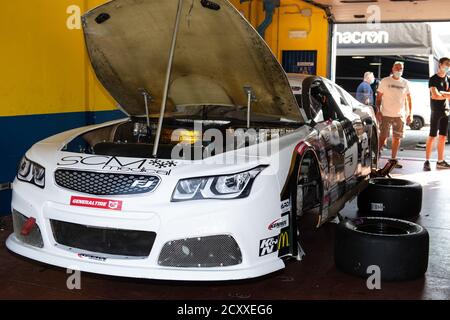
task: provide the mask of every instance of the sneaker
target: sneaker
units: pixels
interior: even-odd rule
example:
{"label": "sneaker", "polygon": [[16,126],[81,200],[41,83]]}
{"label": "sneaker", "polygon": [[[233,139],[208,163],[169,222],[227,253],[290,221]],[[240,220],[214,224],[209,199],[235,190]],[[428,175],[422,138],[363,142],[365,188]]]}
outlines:
{"label": "sneaker", "polygon": [[425,171],[431,171],[430,163],[428,160],[424,162],[423,169]]}
{"label": "sneaker", "polygon": [[437,162],[436,167],[438,169],[450,169],[450,164],[449,164],[444,160],[442,161]]}

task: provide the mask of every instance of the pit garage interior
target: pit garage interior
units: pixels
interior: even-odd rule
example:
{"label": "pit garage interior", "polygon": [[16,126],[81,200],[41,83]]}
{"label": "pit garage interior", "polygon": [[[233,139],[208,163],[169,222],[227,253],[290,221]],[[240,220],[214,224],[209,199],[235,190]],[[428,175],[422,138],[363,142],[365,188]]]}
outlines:
{"label": "pit garage interior", "polygon": [[[428,128],[421,130],[422,135],[407,129],[403,148],[398,156],[403,168],[393,170],[390,176],[419,183],[423,190],[420,217],[411,220],[427,229],[429,236],[429,258],[426,273],[417,279],[402,281],[383,281],[380,289],[368,290],[366,279],[345,273],[337,268],[334,261],[336,221],[326,223],[317,229],[317,215],[309,214],[301,218],[300,243],[306,254],[301,261],[287,260],[284,269],[254,279],[231,281],[169,281],[119,277],[82,272],[82,290],[68,289],[66,269],[28,259],[9,250],[5,243],[13,228],[10,185],[16,177],[18,165],[26,151],[35,143],[55,134],[75,128],[123,118],[124,114],[99,81],[90,63],[82,29],[81,16],[87,11],[105,3],[105,0],[23,0],[2,2],[0,35],[3,40],[0,55],[2,74],[0,89],[0,215],[0,299],[232,299],[245,301],[255,299],[417,299],[450,300],[450,292],[450,170],[436,170],[433,159],[431,172],[422,172],[425,150],[414,147],[425,140]],[[353,85],[336,76],[336,70],[344,72],[353,62],[350,56],[338,60],[336,54],[337,46],[334,34],[340,24],[353,25],[364,24],[375,16],[381,19],[380,23],[444,23],[449,21],[450,2],[446,0],[359,0],[232,0],[231,2],[264,39],[274,56],[287,73],[305,73],[333,79],[351,94]],[[406,60],[407,75],[417,73],[417,79],[428,79],[430,67],[415,55],[399,54],[388,53],[382,60],[388,64],[396,60]],[[339,212],[343,219],[359,217],[356,197]],[[390,144],[381,154],[380,168],[386,163],[390,155]],[[449,37],[441,36],[444,47],[438,49],[448,55]],[[388,76],[389,69],[384,64],[380,76]],[[433,48],[428,48],[428,56],[433,56]],[[448,160],[450,149],[447,144],[446,153]],[[435,151],[431,159],[438,157]]]}

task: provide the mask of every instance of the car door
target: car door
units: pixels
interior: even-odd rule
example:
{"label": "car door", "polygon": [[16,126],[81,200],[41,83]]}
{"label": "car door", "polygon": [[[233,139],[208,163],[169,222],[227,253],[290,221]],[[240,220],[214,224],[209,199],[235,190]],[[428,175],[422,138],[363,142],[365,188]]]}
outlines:
{"label": "car door", "polygon": [[360,117],[354,113],[353,107],[345,91],[335,84],[327,80],[325,82],[336,103],[336,107],[340,110],[341,116],[340,121],[344,134],[345,139],[344,168],[344,174],[346,181],[346,189],[351,189],[354,183],[357,183],[357,177],[361,174],[362,162],[362,144],[364,143],[366,150],[368,147],[368,137]]}
{"label": "car door", "polygon": [[335,86],[341,97],[339,107],[344,115],[351,123],[357,138],[358,156],[358,163],[356,171],[353,175],[353,179],[357,178],[362,175],[370,174],[371,166],[370,138],[372,134],[372,120],[368,117],[360,117],[364,114],[361,110],[361,104],[342,88],[336,85]]}
{"label": "car door", "polygon": [[308,141],[314,148],[317,154],[320,159],[322,170],[324,174],[323,185],[324,192],[322,202],[323,207],[322,212],[322,219],[326,219],[328,215],[328,207],[336,200],[344,194],[346,190],[345,167],[345,155],[349,138],[345,136],[344,125],[345,123],[343,115],[337,106],[333,96],[322,78],[318,77],[309,77],[303,82],[302,97],[302,106],[309,120],[309,125],[315,129],[315,133]]}

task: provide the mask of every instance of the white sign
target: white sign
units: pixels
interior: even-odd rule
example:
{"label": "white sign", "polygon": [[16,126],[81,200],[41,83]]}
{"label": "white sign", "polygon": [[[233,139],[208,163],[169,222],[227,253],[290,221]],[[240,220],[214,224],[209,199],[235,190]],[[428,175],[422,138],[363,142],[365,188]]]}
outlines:
{"label": "white sign", "polygon": [[303,30],[291,30],[293,31],[289,31],[289,38],[292,39],[302,39],[307,38],[307,31]]}
{"label": "white sign", "polygon": [[389,33],[386,31],[367,31],[361,32],[355,31],[357,32],[336,32],[336,36],[338,44],[367,44],[365,43],[374,44],[389,44]]}

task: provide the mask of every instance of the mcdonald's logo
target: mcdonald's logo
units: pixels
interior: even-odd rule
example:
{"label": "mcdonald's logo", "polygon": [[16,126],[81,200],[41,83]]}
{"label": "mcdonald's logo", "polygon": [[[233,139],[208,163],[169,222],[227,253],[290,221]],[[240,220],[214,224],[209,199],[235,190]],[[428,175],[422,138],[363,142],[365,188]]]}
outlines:
{"label": "mcdonald's logo", "polygon": [[289,246],[289,236],[287,231],[280,233],[278,243],[278,250]]}

